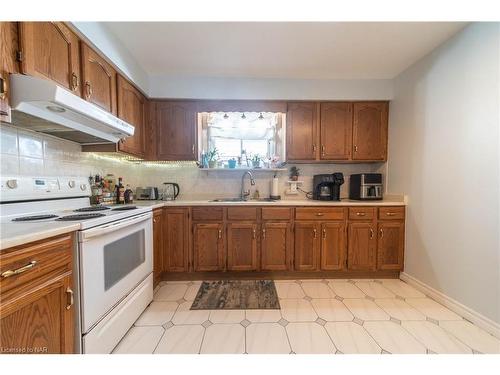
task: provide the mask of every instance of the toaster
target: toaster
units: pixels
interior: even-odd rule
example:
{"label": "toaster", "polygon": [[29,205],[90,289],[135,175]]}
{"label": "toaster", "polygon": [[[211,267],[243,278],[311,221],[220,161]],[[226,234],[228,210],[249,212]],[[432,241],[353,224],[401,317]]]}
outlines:
{"label": "toaster", "polygon": [[137,187],[136,192],[136,199],[141,200],[158,200],[159,198],[159,192],[157,187],[144,187],[146,188],[141,187]]}

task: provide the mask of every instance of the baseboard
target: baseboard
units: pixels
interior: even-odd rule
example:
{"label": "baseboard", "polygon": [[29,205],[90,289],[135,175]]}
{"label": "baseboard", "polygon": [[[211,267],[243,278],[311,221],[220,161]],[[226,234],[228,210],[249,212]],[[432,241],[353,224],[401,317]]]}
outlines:
{"label": "baseboard", "polygon": [[420,291],[430,298],[440,303],[448,308],[496,337],[500,339],[500,324],[495,322],[472,309],[462,304],[450,297],[440,292],[412,276],[404,272],[400,272],[400,279],[406,282]]}

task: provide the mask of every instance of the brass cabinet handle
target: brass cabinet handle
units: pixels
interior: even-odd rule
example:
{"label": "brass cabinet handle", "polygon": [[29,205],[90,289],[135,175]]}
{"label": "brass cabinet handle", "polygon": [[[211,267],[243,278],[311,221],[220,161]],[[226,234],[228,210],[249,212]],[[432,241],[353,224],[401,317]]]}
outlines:
{"label": "brass cabinet handle", "polygon": [[266,229],[262,229],[262,235],[265,240],[266,237]]}
{"label": "brass cabinet handle", "polygon": [[393,212],[386,212],[386,215],[389,216],[395,216],[395,213]]}
{"label": "brass cabinet handle", "polygon": [[381,227],[380,229],[380,238],[382,239],[384,235],[383,229]]}
{"label": "brass cabinet handle", "polygon": [[153,221],[155,223],[157,223],[158,219],[156,218],[154,218]]}
{"label": "brass cabinet handle", "polygon": [[359,216],[366,216],[366,213],[362,212],[357,212],[356,215]]}
{"label": "brass cabinet handle", "polygon": [[326,229],[324,229],[322,230],[323,238],[324,239],[326,239]]}
{"label": "brass cabinet handle", "polygon": [[220,228],[218,231],[218,238],[221,239],[222,237],[222,231]]}
{"label": "brass cabinet handle", "polygon": [[354,145],[354,152],[358,152],[358,146],[356,145]]}
{"label": "brass cabinet handle", "polygon": [[317,230],[315,229],[313,229],[314,239],[318,238],[317,237]]}
{"label": "brass cabinet handle", "polygon": [[316,151],[316,146],[317,148],[316,144],[314,144],[312,145],[313,151],[314,154]]}
{"label": "brass cabinet handle", "polygon": [[253,239],[257,238],[256,237],[256,230],[254,227],[253,232]]}
{"label": "brass cabinet handle", "polygon": [[31,261],[26,265],[17,269],[13,270],[8,270],[3,272],[0,276],[4,278],[6,278],[23,273],[31,269],[36,266],[37,262],[38,261],[32,260],[34,261]]}
{"label": "brass cabinet handle", "polygon": [[325,146],[323,145],[321,145],[321,152],[324,157],[325,154]]}
{"label": "brass cabinet handle", "polygon": [[193,143],[192,148],[192,153],[194,156],[195,152],[195,146]]}
{"label": "brass cabinet handle", "polygon": [[324,216],[324,213],[318,212],[320,213],[316,213],[316,216]]}
{"label": "brass cabinet handle", "polygon": [[92,96],[93,92],[91,85],[92,84],[88,81],[85,82],[86,92],[86,96],[88,100],[91,96]]}
{"label": "brass cabinet handle", "polygon": [[68,310],[73,306],[74,302],[74,293],[72,289],[68,287],[66,291],[66,292],[69,296],[70,300],[69,304],[66,307],[67,311]]}
{"label": "brass cabinet handle", "polygon": [[370,229],[370,239],[373,239],[374,233],[373,229],[371,227]]}
{"label": "brass cabinet handle", "polygon": [[72,86],[72,90],[75,91],[78,87],[79,85],[78,80],[78,76],[74,73],[72,73],[71,80],[72,78],[72,83],[71,81]]}

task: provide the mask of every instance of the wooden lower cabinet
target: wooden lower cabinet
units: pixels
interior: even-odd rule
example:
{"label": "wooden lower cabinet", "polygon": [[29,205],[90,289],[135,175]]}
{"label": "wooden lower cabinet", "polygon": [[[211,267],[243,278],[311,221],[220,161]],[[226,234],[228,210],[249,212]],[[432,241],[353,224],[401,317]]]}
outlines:
{"label": "wooden lower cabinet", "polygon": [[283,271],[290,270],[292,267],[291,260],[292,262],[292,240],[291,223],[287,222],[264,222],[262,225],[261,242],[260,269],[263,271]]}
{"label": "wooden lower cabinet", "polygon": [[258,269],[257,247],[258,239],[258,228],[257,224],[249,223],[236,223],[227,223],[227,269],[230,271],[254,271]]}
{"label": "wooden lower cabinet", "polygon": [[350,270],[355,270],[372,271],[376,269],[377,263],[376,255],[377,253],[377,248],[376,225],[372,222],[350,222],[348,228],[348,253],[347,268]]}
{"label": "wooden lower cabinet", "polygon": [[202,271],[224,271],[226,267],[226,259],[223,236],[224,230],[224,225],[221,223],[193,223],[193,270],[197,272]]}
{"label": "wooden lower cabinet", "polygon": [[301,271],[315,271],[319,269],[320,250],[319,233],[321,228],[319,223],[315,222],[305,222],[296,221],[294,231],[294,242],[295,246],[294,257],[294,269]]}
{"label": "wooden lower cabinet", "polygon": [[[0,287],[1,291],[0,304],[0,353],[54,353],[74,353],[74,308],[72,266],[73,235],[67,234],[1,251],[0,256]],[[18,273],[9,272],[17,270]]]}
{"label": "wooden lower cabinet", "polygon": [[163,271],[168,272],[189,272],[189,208],[164,208],[163,211]]}
{"label": "wooden lower cabinet", "polygon": [[404,260],[404,235],[405,225],[403,221],[382,221],[378,223],[378,242],[377,265],[377,269],[382,270],[403,270]]}
{"label": "wooden lower cabinet", "polygon": [[155,288],[161,280],[163,271],[163,214],[162,216],[163,210],[162,208],[154,210],[153,215],[153,282]]}
{"label": "wooden lower cabinet", "polygon": [[343,221],[337,222],[325,222],[321,224],[321,270],[340,270],[345,269],[346,257],[346,236],[345,225]]}

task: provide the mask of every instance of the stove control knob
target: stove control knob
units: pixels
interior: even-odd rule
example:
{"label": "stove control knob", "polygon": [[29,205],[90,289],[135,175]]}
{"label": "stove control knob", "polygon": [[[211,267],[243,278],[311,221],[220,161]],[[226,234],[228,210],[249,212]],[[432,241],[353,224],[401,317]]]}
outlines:
{"label": "stove control knob", "polygon": [[86,184],[81,184],[80,187],[81,190],[84,191],[86,190],[87,186]]}
{"label": "stove control knob", "polygon": [[13,189],[17,188],[18,187],[18,183],[17,180],[13,179],[9,180],[7,180],[6,184],[8,188]]}
{"label": "stove control knob", "polygon": [[70,180],[69,182],[68,180],[68,185],[70,188],[74,188],[76,184],[74,180]]}

